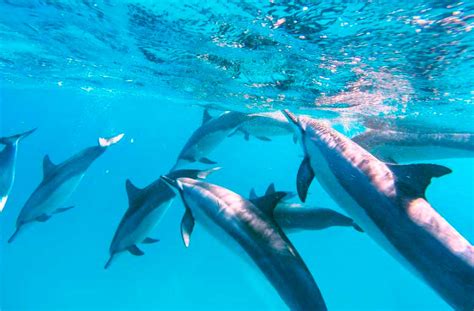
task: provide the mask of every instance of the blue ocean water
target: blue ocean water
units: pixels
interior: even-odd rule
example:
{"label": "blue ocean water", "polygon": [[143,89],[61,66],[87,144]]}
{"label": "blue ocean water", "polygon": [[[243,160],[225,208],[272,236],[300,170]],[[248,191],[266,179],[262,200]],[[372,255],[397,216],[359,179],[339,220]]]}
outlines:
{"label": "blue ocean water", "polygon": [[[177,199],[152,234],[160,243],[141,246],[146,256],[121,255],[108,271],[104,269],[110,242],[128,203],[124,180],[129,179],[142,188],[169,170],[187,139],[201,123],[204,104],[215,116],[222,110],[258,112],[287,108],[333,121],[337,129],[349,135],[360,132],[367,120],[416,131],[447,131],[473,132],[473,4],[444,1],[413,1],[409,3],[330,2],[271,1],[267,2],[135,1],[3,1],[0,5],[0,136],[12,135],[35,127],[39,130],[20,143],[15,182],[7,204],[0,216],[0,310],[286,310],[287,306],[260,272],[240,255],[233,252],[197,224],[188,250],[181,244],[180,223],[184,208]],[[450,310],[449,306],[427,285],[380,248],[367,235],[346,227],[288,234],[316,280],[330,310]],[[302,152],[289,136],[273,137],[271,142],[234,136],[225,140],[210,156],[223,168],[208,179],[246,196],[253,186],[261,194],[272,181],[280,189],[293,191]],[[42,159],[47,153],[56,164],[85,148],[96,145],[98,138],[124,132],[124,140],[109,150],[92,165],[68,203],[76,208],[27,229],[13,244],[6,244],[21,208],[42,178]],[[433,181],[426,194],[431,204],[469,241],[474,241],[473,181],[474,168],[472,158],[428,161],[450,167],[454,173]],[[308,204],[342,211],[316,182],[310,189]]]}

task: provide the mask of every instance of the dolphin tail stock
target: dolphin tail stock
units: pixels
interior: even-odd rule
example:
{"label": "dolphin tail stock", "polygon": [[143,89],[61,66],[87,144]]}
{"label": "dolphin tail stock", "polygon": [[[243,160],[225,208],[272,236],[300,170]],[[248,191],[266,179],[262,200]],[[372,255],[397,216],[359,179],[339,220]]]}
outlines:
{"label": "dolphin tail stock", "polygon": [[122,133],[115,136],[107,138],[104,138],[100,137],[98,141],[100,147],[108,147],[117,143],[123,138],[124,134],[125,133]]}
{"label": "dolphin tail stock", "polygon": [[21,226],[18,226],[15,231],[10,238],[9,237],[8,243],[12,243],[16,238],[19,232],[20,232]]}
{"label": "dolphin tail stock", "polygon": [[0,144],[9,145],[9,144],[13,144],[22,139],[28,136],[37,130],[37,128],[34,128],[30,130],[22,133],[7,137],[1,137],[0,140]]}

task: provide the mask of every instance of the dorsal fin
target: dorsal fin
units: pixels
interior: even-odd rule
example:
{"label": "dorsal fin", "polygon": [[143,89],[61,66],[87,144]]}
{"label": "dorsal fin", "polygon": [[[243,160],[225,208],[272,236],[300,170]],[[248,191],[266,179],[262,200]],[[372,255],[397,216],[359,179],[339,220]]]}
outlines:
{"label": "dorsal fin", "polygon": [[44,177],[48,176],[51,172],[52,171],[56,168],[56,165],[52,163],[49,156],[47,155],[45,155],[43,159],[43,177]]}
{"label": "dorsal fin", "polygon": [[275,192],[269,195],[265,195],[254,199],[250,199],[251,202],[261,210],[268,216],[272,218],[273,218],[273,212],[278,203],[285,197],[287,193],[286,192],[278,191],[280,192]]}
{"label": "dorsal fin", "polygon": [[276,192],[274,183],[271,183],[268,187],[265,193],[265,195],[269,195],[274,193]]}
{"label": "dorsal fin", "polygon": [[205,109],[203,113],[202,124],[204,124],[210,120],[212,119],[212,117],[209,113],[208,109]]}
{"label": "dorsal fin", "polygon": [[252,200],[257,199],[258,197],[256,193],[254,188],[253,187],[250,191],[249,195],[249,199]]}
{"label": "dorsal fin", "polygon": [[129,178],[126,181],[126,189],[129,201],[129,208],[130,208],[135,205],[131,204],[133,202],[134,202],[139,195],[142,190],[134,185]]}
{"label": "dorsal fin", "polygon": [[395,175],[397,188],[405,194],[414,198],[420,197],[425,199],[425,192],[433,177],[440,177],[452,172],[452,170],[444,166],[433,164],[411,164],[407,165],[391,164],[387,164]]}

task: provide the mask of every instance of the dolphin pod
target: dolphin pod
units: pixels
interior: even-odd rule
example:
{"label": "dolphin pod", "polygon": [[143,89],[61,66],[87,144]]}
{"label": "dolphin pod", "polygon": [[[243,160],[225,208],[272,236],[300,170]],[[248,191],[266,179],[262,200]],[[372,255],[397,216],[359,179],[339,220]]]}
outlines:
{"label": "dolphin pod", "polygon": [[180,196],[185,206],[185,212],[181,224],[182,239],[188,248],[191,236],[196,220],[217,237],[227,237],[238,244],[260,269],[282,298],[292,310],[327,310],[326,306],[320,291],[308,269],[295,248],[277,224],[273,218],[272,211],[277,203],[277,201],[287,194],[282,192],[273,200],[263,200],[260,206],[223,187],[189,178],[179,178],[175,180],[165,176],[163,178]]}
{"label": "dolphin pod", "polygon": [[[319,230],[331,227],[346,227],[365,232],[390,254],[413,271],[430,286],[449,304],[457,310],[474,310],[474,248],[447,221],[432,208],[426,199],[425,192],[433,177],[440,177],[450,173],[450,169],[440,165],[426,164],[399,165],[394,163],[424,159],[459,157],[473,157],[473,134],[417,133],[370,130],[351,139],[334,130],[323,122],[304,116],[297,116],[288,111],[256,113],[226,112],[214,118],[205,109],[202,124],[187,141],[170,171],[143,189],[138,188],[129,180],[125,182],[129,205],[116,230],[109,248],[109,258],[104,266],[106,270],[118,255],[127,252],[139,257],[145,254],[137,245],[155,243],[158,239],[150,237],[152,229],[158,224],[177,194],[186,208],[181,224],[181,233],[184,244],[188,248],[195,222],[201,223],[216,237],[226,237],[224,244],[242,249],[261,271],[291,310],[327,310],[325,301],[311,273],[286,234],[299,230]],[[291,193],[276,190],[272,183],[263,196],[257,196],[253,188],[248,199],[221,186],[201,181],[218,168],[206,170],[180,169],[186,165],[201,163],[211,165],[217,162],[208,158],[212,151],[228,137],[241,133],[247,141],[252,136],[267,142],[272,136],[291,135],[299,142],[304,153],[304,158],[298,171],[296,186],[299,199],[305,203],[310,184],[315,178],[349,216],[324,208],[317,208],[289,201]],[[52,215],[70,210],[64,204],[79,184],[88,168],[107,148],[121,140],[121,134],[110,138],[100,138],[98,146],[87,148],[59,165],[54,165],[46,155],[43,162],[43,180],[24,205],[17,219],[16,229],[8,242],[13,241],[26,225],[47,221]],[[0,139],[6,146],[0,153],[0,190],[1,208],[5,205],[14,179],[17,142],[35,130],[21,134]]]}
{"label": "dolphin pod", "polygon": [[81,181],[90,165],[100,156],[105,152],[108,147],[117,143],[122,139],[123,134],[118,135],[110,138],[100,138],[97,146],[90,147],[82,151],[60,164],[53,164],[48,155],[45,156],[43,162],[43,179],[24,205],[17,218],[16,227],[15,231],[8,241],[10,243],[14,241],[18,234],[27,224],[31,224],[35,222],[45,222],[50,219],[52,215],[64,212],[72,208],[72,206],[66,207],[63,205],[74,191]]}
{"label": "dolphin pod", "polygon": [[365,232],[389,253],[402,263],[409,266],[447,302],[454,308],[460,310],[474,310],[474,247],[463,237],[441,216],[430,206],[425,197],[425,192],[433,177],[439,177],[451,173],[450,169],[439,165],[427,164],[400,165],[386,163],[379,160],[356,143],[334,130],[324,123],[305,116],[298,117],[285,109],[285,114],[294,127],[305,155],[298,172],[297,181],[297,189],[301,200],[305,202],[308,189],[314,177],[331,196],[354,220]]}
{"label": "dolphin pod", "polygon": [[3,144],[5,147],[0,152],[0,213],[2,212],[6,204],[15,179],[16,163],[17,154],[19,141],[33,133],[37,129],[33,129],[26,132],[7,137],[0,138],[0,144]]}

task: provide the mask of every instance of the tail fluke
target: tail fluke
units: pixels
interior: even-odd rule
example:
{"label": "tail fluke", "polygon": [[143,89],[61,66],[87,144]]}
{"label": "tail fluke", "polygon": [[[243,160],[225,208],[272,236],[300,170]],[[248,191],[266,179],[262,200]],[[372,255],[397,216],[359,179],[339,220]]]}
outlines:
{"label": "tail fluke", "polygon": [[123,138],[124,134],[125,133],[121,133],[121,134],[112,137],[106,138],[99,138],[99,144],[100,146],[105,148],[117,143]]}
{"label": "tail fluke", "polygon": [[8,243],[12,243],[16,238],[19,232],[21,227],[17,227],[15,231],[10,238],[9,237]]}
{"label": "tail fluke", "polygon": [[37,130],[36,129],[35,127],[34,129],[18,134],[12,136],[6,137],[1,137],[0,139],[0,143],[3,144],[7,145],[9,144],[13,144],[22,139],[28,136]]}

